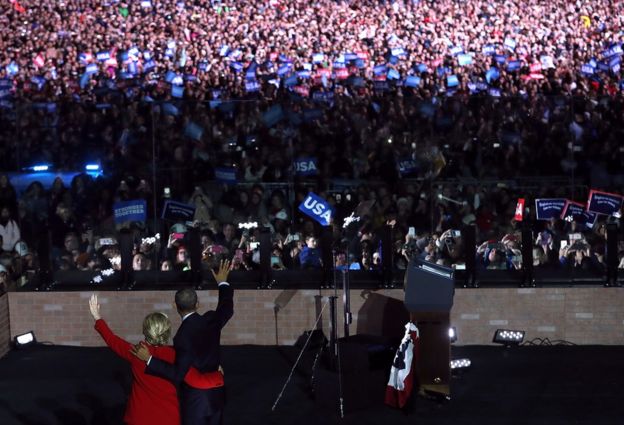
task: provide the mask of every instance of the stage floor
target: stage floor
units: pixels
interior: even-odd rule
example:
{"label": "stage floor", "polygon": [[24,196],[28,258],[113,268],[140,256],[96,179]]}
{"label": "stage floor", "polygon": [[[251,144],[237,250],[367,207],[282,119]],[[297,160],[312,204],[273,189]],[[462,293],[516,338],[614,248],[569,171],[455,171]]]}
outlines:
{"label": "stage floor", "polygon": [[[297,370],[275,411],[270,411],[299,352],[293,347],[229,346],[223,348],[223,362],[228,390],[225,424],[297,424],[434,424],[438,425],[541,424],[559,424],[616,425],[624,423],[624,346],[527,346],[512,348],[471,346],[453,347],[453,358],[469,357],[473,367],[452,380],[452,399],[444,403],[418,397],[409,414],[386,407],[381,401],[371,404],[365,409],[347,414],[341,422],[338,418],[338,410],[322,408],[310,396],[310,378],[308,369],[312,356],[306,356],[302,367]],[[49,425],[120,424],[130,382],[129,368],[107,349],[54,346],[40,346],[20,351],[13,351],[0,361],[0,425]]]}

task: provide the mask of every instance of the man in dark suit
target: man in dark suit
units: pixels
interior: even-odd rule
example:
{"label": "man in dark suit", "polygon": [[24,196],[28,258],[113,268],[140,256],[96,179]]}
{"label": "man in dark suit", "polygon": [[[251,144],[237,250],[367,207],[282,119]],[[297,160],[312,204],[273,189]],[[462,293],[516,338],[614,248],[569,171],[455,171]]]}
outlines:
{"label": "man in dark suit", "polygon": [[224,387],[204,389],[193,388],[184,383],[184,378],[190,367],[194,367],[202,373],[217,371],[220,365],[220,338],[221,330],[233,315],[233,291],[227,280],[230,269],[230,261],[225,261],[220,264],[218,272],[213,274],[218,284],[219,292],[219,301],[215,311],[209,311],[202,315],[197,313],[198,306],[197,295],[193,289],[180,289],[175,296],[176,311],[182,318],[182,322],[173,340],[176,354],[175,363],[171,364],[152,357],[144,346],[138,345],[131,351],[138,357],[147,362],[146,373],[170,380],[179,390],[181,421],[182,425],[197,425],[201,424],[218,425],[222,423],[225,391]]}

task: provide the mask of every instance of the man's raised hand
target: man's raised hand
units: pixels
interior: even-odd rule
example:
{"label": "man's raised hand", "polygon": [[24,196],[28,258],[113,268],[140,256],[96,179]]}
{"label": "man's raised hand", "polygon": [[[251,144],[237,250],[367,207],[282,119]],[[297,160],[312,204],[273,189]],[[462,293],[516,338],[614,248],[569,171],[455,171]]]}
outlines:
{"label": "man's raised hand", "polygon": [[217,283],[227,282],[227,280],[229,273],[232,269],[230,260],[222,260],[220,263],[219,270],[215,273],[212,269],[212,273]]}
{"label": "man's raised hand", "polygon": [[139,344],[134,345],[130,350],[131,353],[141,360],[145,362],[147,362],[151,356],[151,355],[148,349],[143,343],[139,343]]}
{"label": "man's raised hand", "polygon": [[90,311],[95,321],[101,319],[100,310],[100,306],[98,302],[97,295],[93,294],[92,295],[89,300],[89,303]]}

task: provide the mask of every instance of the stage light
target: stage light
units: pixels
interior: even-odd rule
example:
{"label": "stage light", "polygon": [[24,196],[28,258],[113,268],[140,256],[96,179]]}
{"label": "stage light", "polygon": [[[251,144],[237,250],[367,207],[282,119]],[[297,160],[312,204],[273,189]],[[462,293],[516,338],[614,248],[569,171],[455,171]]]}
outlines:
{"label": "stage light", "polygon": [[519,330],[515,330],[497,329],[495,333],[493,338],[493,342],[501,344],[508,346],[513,345],[519,345],[524,339],[525,331]]}
{"label": "stage light", "polygon": [[98,171],[100,170],[100,166],[97,164],[88,164],[85,166],[85,170],[88,171]]}
{"label": "stage light", "polygon": [[18,335],[14,338],[14,345],[16,349],[18,349],[23,348],[36,343],[36,339],[33,331],[31,331],[26,333]]}
{"label": "stage light", "polygon": [[42,164],[40,165],[36,165],[32,167],[32,170],[36,172],[41,172],[48,171],[50,167],[47,165]]}
{"label": "stage light", "polygon": [[457,332],[455,327],[450,327],[448,331],[449,339],[450,339],[450,343],[453,343],[457,341]]}
{"label": "stage light", "polygon": [[463,358],[459,359],[455,359],[450,361],[450,366],[451,370],[464,369],[465,369],[471,366],[471,360],[467,358]]}

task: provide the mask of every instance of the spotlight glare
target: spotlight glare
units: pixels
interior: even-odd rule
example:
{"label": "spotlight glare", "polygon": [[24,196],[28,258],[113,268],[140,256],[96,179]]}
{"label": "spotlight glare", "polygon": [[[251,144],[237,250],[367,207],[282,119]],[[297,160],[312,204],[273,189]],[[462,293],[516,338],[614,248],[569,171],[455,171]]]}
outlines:
{"label": "spotlight glare", "polygon": [[85,166],[85,170],[88,171],[99,171],[100,167],[98,164],[88,164]]}
{"label": "spotlight glare", "polygon": [[506,345],[517,345],[521,343],[524,339],[525,331],[519,330],[515,330],[497,329],[494,335],[493,342]]}
{"label": "spotlight glare", "polygon": [[49,170],[49,166],[47,165],[36,165],[32,167],[32,170],[36,172],[40,172],[47,171]]}

